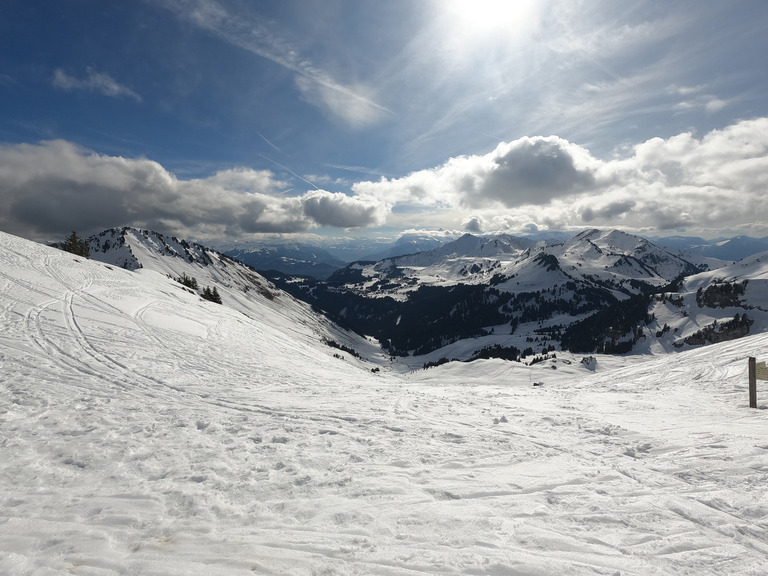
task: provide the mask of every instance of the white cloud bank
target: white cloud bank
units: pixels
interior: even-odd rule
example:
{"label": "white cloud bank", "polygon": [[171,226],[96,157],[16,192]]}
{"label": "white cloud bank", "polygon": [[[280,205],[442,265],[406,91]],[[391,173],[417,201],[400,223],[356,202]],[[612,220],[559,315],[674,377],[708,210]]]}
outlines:
{"label": "white cloud bank", "polygon": [[221,237],[240,238],[251,234],[300,232],[324,225],[351,228],[382,224],[388,206],[371,198],[351,197],[344,194],[313,190],[301,196],[288,196],[281,194],[289,185],[279,180],[269,170],[233,169],[222,171],[203,179],[180,180],[158,163],[147,159],[130,159],[97,154],[66,141],[56,140],[33,144],[8,145],[0,147],[0,229],[29,238],[44,239],[60,236],[74,229],[82,232],[95,231],[110,227],[130,225],[191,237]]}
{"label": "white cloud bank", "polygon": [[279,181],[270,170],[229,169],[201,179],[180,180],[155,161],[100,155],[64,140],[0,146],[0,229],[30,238],[51,238],[75,230],[86,232],[115,226],[132,225],[190,237],[242,239],[254,234],[304,232],[320,226],[356,229],[386,225],[395,228],[424,227],[522,233],[533,229],[568,230],[586,227],[612,227],[647,233],[694,233],[708,237],[738,233],[768,235],[768,211],[765,200],[768,189],[768,117],[743,121],[699,138],[688,132],[668,139],[654,138],[634,147],[624,157],[605,160],[595,158],[587,149],[557,137],[528,137],[500,144],[488,154],[453,158],[438,167],[395,178],[354,183],[350,194],[312,189],[300,195],[286,195],[290,183]]}
{"label": "white cloud bank", "polygon": [[614,227],[636,230],[707,232],[709,236],[723,230],[768,234],[768,213],[764,200],[768,187],[768,117],[740,122],[697,138],[691,133],[684,133],[668,139],[654,138],[636,146],[623,158],[603,160],[593,157],[587,149],[557,137],[528,137],[500,144],[489,154],[453,158],[437,168],[415,172],[405,177],[357,183],[352,187],[354,192],[400,204],[445,212],[445,227],[464,225],[469,231],[498,230],[523,231],[532,224],[548,229],[569,229],[587,226]]}

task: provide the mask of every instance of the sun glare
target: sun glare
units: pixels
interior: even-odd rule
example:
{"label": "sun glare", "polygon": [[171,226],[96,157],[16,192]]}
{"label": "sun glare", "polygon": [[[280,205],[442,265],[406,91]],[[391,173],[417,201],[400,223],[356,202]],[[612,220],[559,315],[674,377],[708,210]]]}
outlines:
{"label": "sun glare", "polygon": [[450,14],[456,18],[466,32],[478,33],[496,31],[519,32],[527,29],[535,18],[538,0],[449,0],[448,7]]}

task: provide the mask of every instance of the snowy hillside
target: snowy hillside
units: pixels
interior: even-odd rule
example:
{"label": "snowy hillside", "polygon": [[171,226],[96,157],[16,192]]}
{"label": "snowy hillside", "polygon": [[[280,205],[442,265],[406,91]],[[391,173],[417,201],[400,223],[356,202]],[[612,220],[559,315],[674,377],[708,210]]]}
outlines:
{"label": "snowy hillside", "polygon": [[[717,341],[723,333],[727,334],[729,330],[748,328],[748,332],[753,334],[768,331],[768,252],[763,252],[717,269],[688,277],[680,289],[679,293],[666,295],[656,299],[651,309],[656,320],[648,327],[648,339],[638,347],[639,351],[666,352]],[[736,317],[747,317],[744,321],[733,324]],[[653,332],[661,336],[654,339]]]}
{"label": "snowy hillside", "polygon": [[372,355],[378,354],[378,347],[372,347],[364,340],[352,333],[340,330],[311,310],[309,306],[278,289],[262,276],[243,264],[204,246],[160,234],[156,232],[132,228],[108,229],[88,239],[91,259],[130,270],[150,270],[174,279],[184,276],[195,279],[199,286],[198,293],[205,287],[216,287],[221,294],[224,305],[270,324],[280,324],[287,321],[294,331],[299,330],[307,340],[318,341],[324,338]]}
{"label": "snowy hillside", "polygon": [[[0,575],[211,575],[494,574],[581,575],[652,574],[749,575],[768,573],[768,411],[747,409],[747,356],[766,357],[768,334],[641,362],[640,358],[596,356],[588,364],[568,353],[533,366],[495,360],[450,364],[413,373],[387,361],[373,374],[370,364],[336,356],[291,315],[275,313],[266,321],[268,301],[252,303],[251,314],[201,300],[160,272],[144,268],[132,273],[0,233]],[[766,408],[767,385],[757,392],[760,406]]]}

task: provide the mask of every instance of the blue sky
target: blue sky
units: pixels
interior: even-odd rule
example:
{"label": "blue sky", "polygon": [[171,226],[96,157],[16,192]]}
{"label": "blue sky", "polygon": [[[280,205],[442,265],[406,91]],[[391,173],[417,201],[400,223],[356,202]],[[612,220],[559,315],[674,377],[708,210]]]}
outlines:
{"label": "blue sky", "polygon": [[143,0],[112,2],[97,0],[3,0],[0,22],[0,229],[33,239],[54,239],[74,229],[87,233],[114,226],[133,225],[214,243],[369,236],[394,238],[403,230],[525,233],[610,226],[648,235],[768,235],[768,214],[763,197],[768,186],[768,78],[768,3],[763,1],[439,0]]}

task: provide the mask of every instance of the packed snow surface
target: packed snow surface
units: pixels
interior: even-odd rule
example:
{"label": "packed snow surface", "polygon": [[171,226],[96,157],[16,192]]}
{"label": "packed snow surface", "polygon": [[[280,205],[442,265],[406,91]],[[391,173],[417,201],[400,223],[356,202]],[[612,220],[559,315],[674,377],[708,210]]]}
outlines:
{"label": "packed snow surface", "polygon": [[379,359],[380,372],[371,372],[373,364],[341,356],[292,325],[293,316],[262,312],[256,301],[248,311],[206,302],[155,271],[130,272],[0,234],[0,575],[359,575],[471,574],[478,575],[723,575],[768,573],[768,411],[748,409],[747,356],[768,357],[768,336],[760,335],[673,355],[593,359],[587,366],[569,354],[531,367],[497,360],[449,364],[416,373]]}

